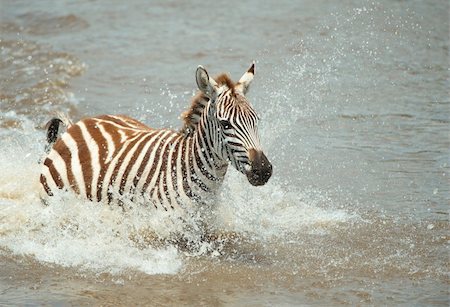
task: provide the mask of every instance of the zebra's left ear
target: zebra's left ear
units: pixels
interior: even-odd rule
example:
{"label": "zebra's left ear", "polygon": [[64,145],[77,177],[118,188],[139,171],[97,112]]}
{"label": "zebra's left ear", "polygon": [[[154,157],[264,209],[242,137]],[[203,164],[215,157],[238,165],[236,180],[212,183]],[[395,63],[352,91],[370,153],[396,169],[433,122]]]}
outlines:
{"label": "zebra's left ear", "polygon": [[234,89],[244,94],[244,96],[247,92],[253,79],[254,75],[255,60],[250,67],[239,80]]}
{"label": "zebra's left ear", "polygon": [[196,81],[199,89],[212,101],[214,101],[217,95],[217,89],[218,85],[214,79],[210,78],[205,68],[200,65],[197,69],[196,72]]}

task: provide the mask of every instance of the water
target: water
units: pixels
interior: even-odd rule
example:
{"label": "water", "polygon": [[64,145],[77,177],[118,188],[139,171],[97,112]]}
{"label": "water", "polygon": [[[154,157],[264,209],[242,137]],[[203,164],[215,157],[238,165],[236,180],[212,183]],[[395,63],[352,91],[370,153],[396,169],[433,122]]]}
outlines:
{"label": "water", "polygon": [[[203,2],[164,1],[157,3],[138,1],[105,3],[89,1],[44,1],[34,2],[1,0],[0,5],[0,169],[0,304],[189,305],[328,305],[335,304],[412,305],[449,305],[449,110],[449,4],[445,1],[348,1],[339,4],[326,1],[228,2],[219,7]],[[197,240],[191,248],[154,241],[181,227],[195,239],[196,232],[175,224],[170,218],[140,205],[128,210],[89,203],[70,195],[60,195],[44,208],[38,198],[38,160],[43,156],[44,138],[43,127],[49,118],[60,111],[74,118],[105,113],[128,114],[154,127],[182,127],[178,116],[186,109],[195,90],[194,70],[201,63],[213,74],[228,71],[234,79],[240,77],[252,60],[256,60],[256,75],[248,97],[261,115],[261,140],[275,171],[266,187],[252,188],[240,174],[230,170],[219,196],[204,218],[222,237],[208,242]]]}

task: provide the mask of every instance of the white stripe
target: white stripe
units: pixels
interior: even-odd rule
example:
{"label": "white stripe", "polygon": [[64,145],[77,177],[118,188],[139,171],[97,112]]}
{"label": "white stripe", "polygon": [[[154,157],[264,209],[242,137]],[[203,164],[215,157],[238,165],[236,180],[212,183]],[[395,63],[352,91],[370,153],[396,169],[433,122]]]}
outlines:
{"label": "white stripe", "polygon": [[[203,141],[205,140],[201,139],[199,139],[203,142],[198,141],[196,144],[198,146],[195,146],[197,152],[200,158],[201,162],[205,169],[208,173],[213,174],[214,172],[209,166],[206,161],[205,156],[208,158],[207,148],[214,148],[209,144],[204,144]],[[193,156],[194,160],[195,160],[195,155]]]}
{"label": "white stripe", "polygon": [[151,196],[151,200],[154,206],[155,205],[159,208],[157,209],[161,209],[161,208],[158,197],[157,196],[158,191],[159,190],[155,189],[152,194]]}
{"label": "white stripe", "polygon": [[[137,191],[141,191],[145,183],[153,164],[154,162],[155,164],[155,157],[157,150],[163,144],[161,144],[165,137],[174,132],[167,130],[160,130],[162,131],[157,135],[161,137],[159,138],[151,149],[151,153],[148,161],[137,186]],[[154,184],[158,175],[158,169],[153,175],[152,173],[152,178],[150,183],[148,186],[146,191],[142,191],[142,192],[151,191],[151,188]]]}
{"label": "white stripe", "polygon": [[126,134],[123,130],[123,128],[119,130],[118,131],[118,132],[121,138],[120,141],[120,143],[124,143],[128,138]]}
{"label": "white stripe", "polygon": [[204,191],[195,183],[191,180],[191,177],[198,179],[208,187],[212,186],[212,182],[207,178],[203,175],[198,165],[195,157],[194,150],[197,150],[198,144],[192,144],[191,152],[190,156],[192,156],[192,164],[193,162],[192,168],[194,172],[195,173],[190,173],[189,180],[188,182],[191,189],[195,194],[200,195],[204,194]]}
{"label": "white stripe", "polygon": [[[114,186],[118,192],[119,191],[122,180],[125,179],[125,180],[128,178],[123,178],[125,171],[130,167],[129,164],[131,160],[131,159],[139,146],[145,139],[146,134],[145,136],[141,134],[138,136],[140,140],[136,142],[136,143],[127,154],[122,163],[118,171],[114,185]],[[129,190],[129,186],[125,183],[124,190],[125,191]],[[131,172],[127,175],[131,177]]]}
{"label": "white stripe", "polygon": [[164,191],[164,181],[165,173],[163,172],[161,172],[159,177],[159,182],[158,187],[154,190],[158,189],[159,191],[161,205],[166,209],[169,210],[170,208],[170,204],[168,200]]}
{"label": "white stripe", "polygon": [[[165,131],[158,131],[157,135],[152,132],[149,133],[144,136],[143,139],[150,135],[152,135],[150,139],[148,139],[146,144],[142,149],[131,170],[129,173],[125,187],[125,189],[130,190],[132,186],[134,180],[140,167],[143,162],[143,160],[154,140],[164,132]],[[143,170],[143,171],[140,178],[138,178],[138,184],[144,176],[144,171],[146,170]],[[136,193],[134,194],[140,194],[138,193],[134,192]],[[150,160],[149,158],[148,163]]]}
{"label": "white stripe", "polygon": [[[170,143],[176,134],[171,131],[165,130],[168,132],[164,137],[167,135],[168,137],[164,142],[163,144],[158,144],[152,151],[152,155],[154,159],[155,157],[156,149],[160,147],[162,147],[160,151],[159,156],[155,162],[151,161],[150,165],[156,162],[157,166],[154,173],[150,175],[152,176],[152,178],[146,190],[147,191],[151,191],[155,185],[158,178],[161,172],[161,168],[163,159],[162,157],[167,153],[167,144]],[[148,171],[149,172],[150,171],[150,167]],[[144,182],[146,181],[144,178]],[[144,177],[147,178],[147,176]]]}
{"label": "white stripe", "polygon": [[107,156],[101,158],[104,158],[104,162],[105,164],[110,162],[116,149],[115,146],[114,142],[111,135],[107,132],[102,124],[102,121],[98,121],[96,125],[96,126],[99,130],[104,138],[106,139],[107,145]]}
{"label": "white stripe", "polygon": [[62,135],[61,139],[66,145],[71,153],[71,166],[74,177],[74,179],[79,189],[81,197],[86,197],[86,193],[84,179],[78,154],[78,146],[74,139],[73,138],[69,133],[66,133]]}
{"label": "white stripe", "polygon": [[208,187],[212,184],[212,181],[205,176],[204,177],[203,173],[200,168],[201,167],[207,172],[212,175],[212,171],[207,164],[200,149],[198,145],[194,147],[193,148],[194,151],[195,149],[200,157],[200,167],[197,163],[194,153],[192,153],[193,167],[196,176]]}
{"label": "white stripe", "polygon": [[[120,149],[115,155],[108,166],[107,170],[103,179],[102,190],[102,199],[106,199],[108,195],[108,190],[110,186],[110,182],[115,168],[118,162],[120,157],[122,154],[127,148],[129,144],[134,139],[130,139],[123,144]],[[116,181],[118,177],[116,175]]]}
{"label": "white stripe", "polygon": [[65,161],[62,158],[58,152],[53,149],[52,149],[48,156],[48,158],[52,160],[54,165],[54,167],[58,172],[65,188],[68,189],[70,186],[68,179],[67,169]]}
{"label": "white stripe", "polygon": [[[41,173],[45,178],[47,183],[47,185],[52,193],[55,194],[55,191],[59,190],[51,175],[48,167],[44,165],[43,166]],[[40,191],[41,195],[41,197],[44,196],[44,198],[49,196],[45,190],[43,185],[41,183],[42,190]]]}
{"label": "white stripe", "polygon": [[185,151],[187,151],[188,142],[184,139],[180,141],[180,145],[178,148],[178,153],[176,162],[177,182],[178,193],[180,198],[180,201],[184,206],[189,207],[191,206],[191,198],[187,197],[186,193],[184,189],[183,183],[182,162],[183,164],[182,158],[183,148],[186,148]]}
{"label": "white stripe", "polygon": [[[166,182],[167,188],[169,195],[169,201],[172,205],[174,208],[178,207],[177,198],[177,196],[174,188],[172,176],[172,172],[174,172],[178,175],[179,171],[177,170],[177,166],[176,159],[174,164],[172,164],[172,157],[175,152],[176,146],[180,143],[181,137],[182,136],[178,136],[170,145],[171,148],[169,150],[168,159],[166,167]],[[180,147],[178,147],[179,151]]]}

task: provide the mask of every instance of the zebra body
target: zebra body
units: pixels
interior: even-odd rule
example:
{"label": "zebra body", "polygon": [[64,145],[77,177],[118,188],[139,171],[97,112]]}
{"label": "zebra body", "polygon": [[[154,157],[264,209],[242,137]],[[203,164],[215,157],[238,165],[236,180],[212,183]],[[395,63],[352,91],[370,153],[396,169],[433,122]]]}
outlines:
{"label": "zebra body", "polygon": [[272,169],[270,163],[260,149],[259,140],[256,129],[257,115],[245,98],[244,94],[253,76],[253,64],[236,85],[224,75],[216,80],[212,79],[202,67],[197,68],[196,79],[201,91],[194,99],[190,110],[184,114],[185,125],[181,131],[151,128],[134,119],[124,116],[105,115],[87,118],[67,127],[67,131],[57,138],[54,129],[58,130],[61,120],[55,119],[47,134],[49,142],[55,141],[43,162],[40,180],[45,196],[52,196],[56,190],[70,190],[90,200],[110,202],[126,197],[134,201],[140,199],[151,202],[155,208],[166,210],[180,208],[189,208],[194,203],[203,202],[221,185],[230,162],[236,169],[246,174],[250,182],[255,185],[263,184],[271,177]]}

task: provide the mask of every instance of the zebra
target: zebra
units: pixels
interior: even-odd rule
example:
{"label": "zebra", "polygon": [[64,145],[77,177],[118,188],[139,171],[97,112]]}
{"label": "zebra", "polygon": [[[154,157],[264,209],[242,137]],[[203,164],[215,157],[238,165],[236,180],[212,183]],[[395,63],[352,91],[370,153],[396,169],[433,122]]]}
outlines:
{"label": "zebra", "polygon": [[[40,174],[41,196],[43,200],[54,195],[58,190],[73,191],[81,197],[93,201],[111,203],[126,195],[130,196],[132,201],[143,199],[156,208],[167,211],[190,208],[195,204],[206,202],[209,196],[215,193],[223,181],[229,164],[246,176],[250,184],[256,186],[264,185],[272,175],[272,166],[262,149],[258,132],[259,118],[255,110],[245,96],[253,79],[255,62],[250,67],[236,83],[227,74],[223,73],[212,79],[203,66],[198,66],[195,77],[199,92],[193,97],[190,108],[181,115],[183,127],[177,131],[165,128],[161,129],[151,128],[137,120],[124,115],[103,115],[85,118],[73,124],[58,118],[52,119],[47,126],[48,154],[44,157]],[[63,122],[67,123],[66,131],[60,135],[60,129]]]}

